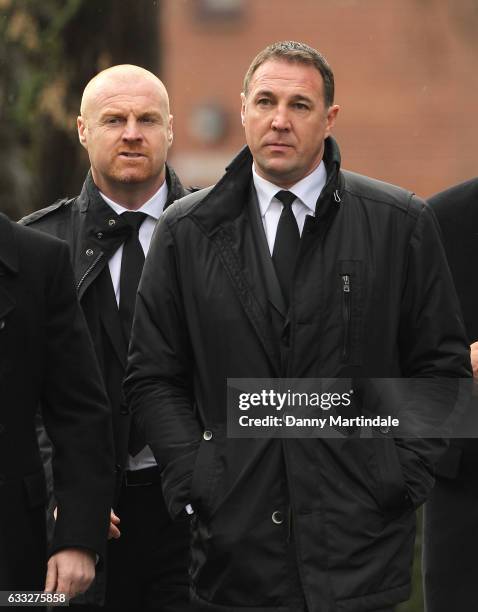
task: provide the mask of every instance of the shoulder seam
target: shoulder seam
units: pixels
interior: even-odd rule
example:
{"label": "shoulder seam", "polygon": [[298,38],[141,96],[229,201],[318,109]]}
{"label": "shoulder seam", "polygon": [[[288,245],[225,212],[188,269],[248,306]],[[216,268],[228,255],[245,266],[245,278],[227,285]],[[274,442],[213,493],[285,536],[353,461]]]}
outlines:
{"label": "shoulder seam", "polygon": [[20,225],[28,226],[44,218],[58,210],[72,204],[76,197],[70,198],[63,198],[58,200],[49,206],[39,210],[33,212],[19,220]]}

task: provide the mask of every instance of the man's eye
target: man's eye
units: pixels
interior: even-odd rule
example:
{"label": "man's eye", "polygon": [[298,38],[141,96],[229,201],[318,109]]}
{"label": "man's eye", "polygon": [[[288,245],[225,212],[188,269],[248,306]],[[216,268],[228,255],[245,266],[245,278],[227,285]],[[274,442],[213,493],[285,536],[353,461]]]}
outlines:
{"label": "man's eye", "polygon": [[110,117],[105,120],[105,123],[109,125],[113,125],[121,123],[121,118],[117,117]]}
{"label": "man's eye", "polygon": [[302,110],[308,110],[309,107],[304,103],[300,102],[297,102],[293,105],[295,109]]}
{"label": "man's eye", "polygon": [[271,100],[267,98],[262,98],[257,100],[257,104],[261,106],[267,106],[271,104]]}

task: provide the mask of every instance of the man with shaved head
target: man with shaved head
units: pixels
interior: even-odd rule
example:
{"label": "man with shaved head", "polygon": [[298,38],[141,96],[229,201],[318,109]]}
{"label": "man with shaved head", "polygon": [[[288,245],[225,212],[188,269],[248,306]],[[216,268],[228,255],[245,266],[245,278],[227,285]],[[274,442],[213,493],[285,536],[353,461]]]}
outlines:
{"label": "man with shaved head", "polygon": [[162,82],[152,73],[138,66],[119,65],[100,72],[86,85],[77,122],[79,140],[88,153],[91,167],[79,197],[62,200],[25,218],[24,223],[66,240],[70,245],[78,292],[100,363],[110,402],[115,442],[117,478],[116,502],[112,511],[105,584],[98,578],[87,600],[102,603],[109,609],[154,609],[169,612],[189,610],[187,565],[189,528],[187,516],[174,523],[168,518],[161,491],[160,470],[149,448],[135,438],[130,429],[130,415],[122,390],[123,379],[137,288],[144,260],[157,220],[168,205],[186,193],[173,171],[166,164],[167,152],[173,141],[172,119],[167,92]]}

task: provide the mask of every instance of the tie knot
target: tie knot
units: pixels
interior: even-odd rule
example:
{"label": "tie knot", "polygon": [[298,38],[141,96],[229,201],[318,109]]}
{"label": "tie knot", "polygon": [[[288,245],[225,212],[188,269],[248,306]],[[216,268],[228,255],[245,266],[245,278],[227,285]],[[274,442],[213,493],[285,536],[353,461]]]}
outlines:
{"label": "tie knot", "polygon": [[292,204],[296,198],[296,196],[290,191],[284,190],[280,190],[282,191],[277,192],[275,196],[284,206],[286,209],[290,209]]}
{"label": "tie knot", "polygon": [[141,225],[148,215],[144,213],[131,211],[132,212],[125,212],[121,214],[121,218],[137,232],[138,232]]}

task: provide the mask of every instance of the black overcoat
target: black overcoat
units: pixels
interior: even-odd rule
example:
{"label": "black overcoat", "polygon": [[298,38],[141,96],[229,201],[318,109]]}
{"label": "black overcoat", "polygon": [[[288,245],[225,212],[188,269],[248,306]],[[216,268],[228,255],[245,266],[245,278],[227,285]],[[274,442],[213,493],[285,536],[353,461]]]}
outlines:
{"label": "black overcoat", "polygon": [[[474,438],[452,440],[448,451],[439,464],[437,483],[425,508],[424,565],[425,598],[428,612],[447,612],[452,609],[459,610],[471,610],[475,608],[478,595],[476,552],[478,548],[478,419],[471,415],[466,425],[469,432],[473,431]],[[478,283],[474,280],[475,264],[478,260],[478,178],[474,178],[437,194],[428,200],[440,223],[446,253],[460,302],[470,344],[478,340]],[[475,380],[474,408],[478,401],[477,385]]]}
{"label": "black overcoat", "polygon": [[[434,216],[426,204],[405,190],[341,170],[338,146],[329,138],[325,148],[327,183],[317,203],[315,218],[308,217],[301,237],[289,312],[285,312],[251,185],[252,156],[246,147],[236,158],[216,187],[183,198],[163,214],[149,251],[139,289],[125,389],[139,424],[162,467],[164,496],[173,517],[190,501],[194,509],[191,570],[194,600],[206,610],[302,611],[301,595],[310,612],[360,612],[392,606],[409,596],[416,519],[413,509],[424,501],[433,484],[434,464],[446,446],[439,440],[377,438],[307,439],[232,438],[227,435],[227,378],[454,377],[471,376],[468,348],[456,298]],[[370,405],[357,405],[366,413]]]}
{"label": "black overcoat", "polygon": [[[123,333],[116,300],[108,274],[108,260],[124,242],[132,229],[127,223],[108,206],[101,196],[89,171],[79,197],[61,200],[22,219],[21,223],[65,240],[69,246],[78,295],[90,332],[103,377],[111,409],[114,440],[116,475],[118,485],[126,464],[130,442],[131,416],[123,394],[122,385],[126,363],[128,345]],[[176,199],[183,197],[187,192],[172,169],[167,167],[168,198],[165,209]],[[145,443],[133,440],[131,450],[140,450]]]}
{"label": "black overcoat", "polygon": [[45,504],[47,499],[44,474],[35,431],[35,414],[41,401],[45,425],[54,447],[54,467],[58,513],[50,555],[64,547],[79,546],[104,554],[114,482],[113,469],[112,436],[106,397],[97,362],[76,294],[67,244],[11,222],[0,214],[0,589],[42,590],[44,586],[47,553],[45,527]]}
{"label": "black overcoat", "polygon": [[[145,446],[144,440],[137,437],[131,427],[131,415],[125,399],[122,387],[127,357],[128,341],[124,334],[108,267],[108,260],[125,241],[133,229],[102,198],[89,171],[79,196],[61,200],[22,219],[21,223],[65,240],[68,244],[75,277],[76,288],[92,339],[110,404],[114,444],[116,480],[116,492],[113,508],[117,505],[129,451],[133,454]],[[183,197],[187,192],[172,169],[166,165],[166,179],[168,190],[168,198],[165,204],[165,209],[176,199]],[[100,572],[86,599],[99,603],[104,602],[104,574]],[[39,431],[44,459],[48,454],[48,443],[40,426]]]}

